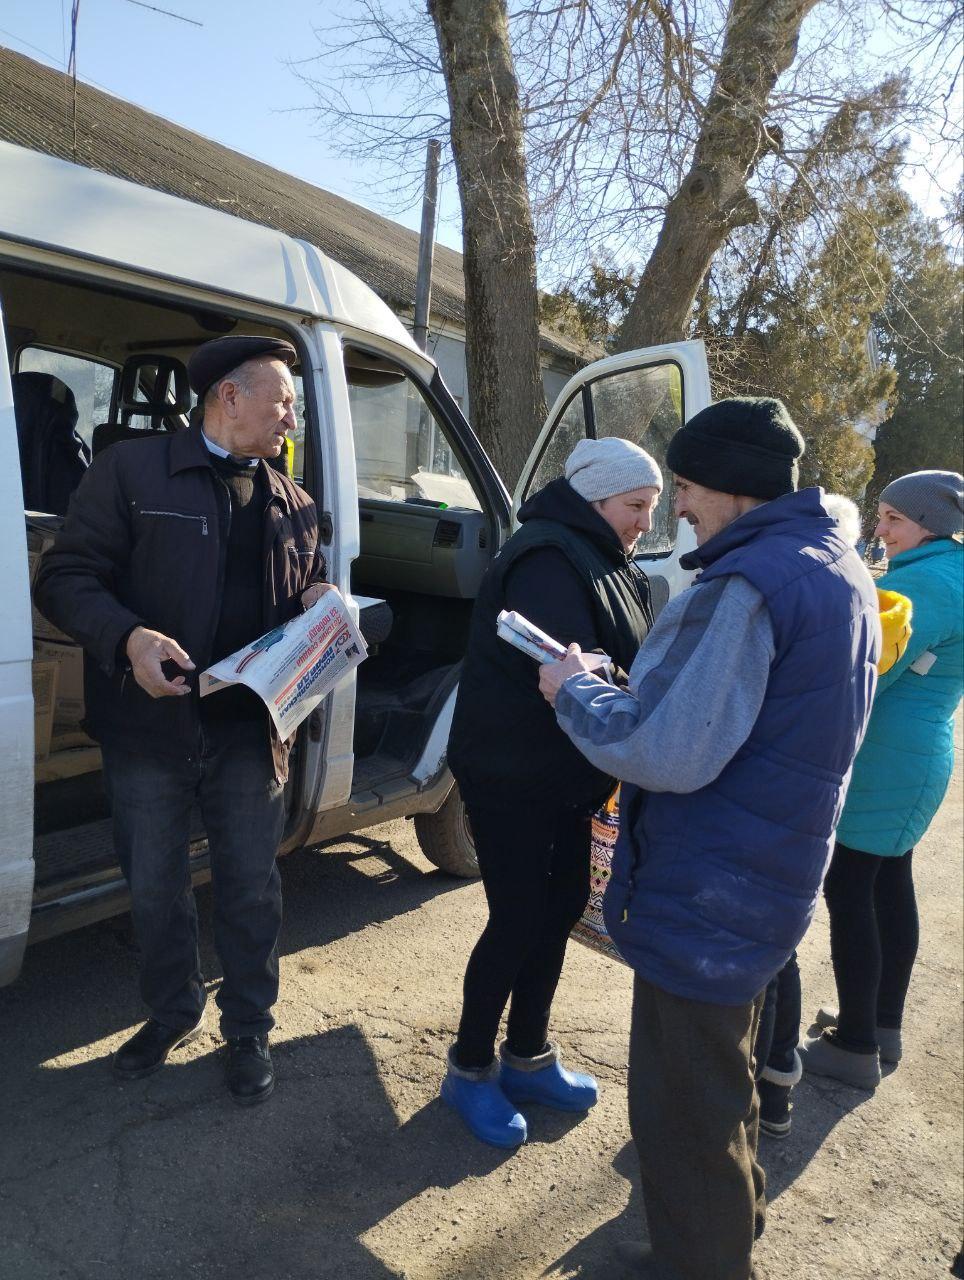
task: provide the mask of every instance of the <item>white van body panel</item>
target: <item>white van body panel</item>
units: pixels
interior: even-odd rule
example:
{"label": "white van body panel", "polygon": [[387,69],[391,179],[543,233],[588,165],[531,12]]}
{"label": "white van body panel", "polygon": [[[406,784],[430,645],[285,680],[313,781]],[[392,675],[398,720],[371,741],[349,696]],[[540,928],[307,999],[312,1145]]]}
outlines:
{"label": "white van body panel", "polygon": [[242,297],[301,314],[336,321],[380,335],[404,350],[429,379],[435,364],[419,350],[391,309],[357,277],[309,244],[260,225],[37,152],[0,141],[0,227],[3,239],[47,249],[56,248],[77,258],[109,264],[164,279],[215,291],[222,297]]}
{"label": "white van body panel", "polygon": [[[33,843],[34,732],[31,673],[32,653],[32,625],[22,491],[19,466],[0,468],[0,581],[3,593],[3,607],[0,611],[0,814],[4,815],[0,828],[0,987],[13,979],[20,970],[30,919],[34,878]],[[0,448],[7,459],[18,457],[17,437],[2,315],[0,311]]]}
{"label": "white van body panel", "polygon": [[[332,514],[332,541],[324,547],[329,580],[349,602],[356,623],[359,613],[350,596],[350,566],[359,553],[360,541],[354,447],[340,335],[329,325],[318,321],[303,327],[302,336],[311,353],[312,379],[318,413],[318,437],[313,443],[320,461],[324,489],[322,507]],[[356,680],[354,675],[334,689],[321,709],[325,719],[322,735],[310,735],[306,744],[306,777],[322,779],[319,794],[305,797],[306,808],[316,812],[346,805],[351,795],[354,760],[353,750]]]}

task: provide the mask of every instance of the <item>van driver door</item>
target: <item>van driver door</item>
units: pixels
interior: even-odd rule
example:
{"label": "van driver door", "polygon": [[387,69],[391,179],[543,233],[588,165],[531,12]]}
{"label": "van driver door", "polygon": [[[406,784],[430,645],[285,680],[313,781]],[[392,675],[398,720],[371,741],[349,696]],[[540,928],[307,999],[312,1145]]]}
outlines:
{"label": "van driver door", "polygon": [[692,578],[679,564],[679,558],[696,545],[690,525],[673,517],[673,479],[665,471],[667,442],[681,425],[710,402],[711,394],[704,347],[701,341],[686,341],[623,353],[588,365],[570,380],[561,391],[523,471],[513,502],[513,522],[517,522],[519,507],[527,497],[564,473],[565,460],[580,439],[617,436],[628,439],[650,452],[664,471],[664,488],[653,518],[653,528],[638,542],[635,557],[650,578],[655,613]]}

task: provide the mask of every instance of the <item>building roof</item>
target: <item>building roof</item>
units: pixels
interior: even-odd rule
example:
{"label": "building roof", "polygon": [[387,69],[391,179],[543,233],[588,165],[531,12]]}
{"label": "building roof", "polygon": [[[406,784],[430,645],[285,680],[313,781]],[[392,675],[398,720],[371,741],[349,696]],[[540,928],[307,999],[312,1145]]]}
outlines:
{"label": "building roof", "polygon": [[[0,138],[279,230],[312,243],[358,276],[393,308],[411,309],[414,303],[419,239],[415,232],[356,204],[253,159],[80,81],[77,85],[75,129],[70,83],[62,72],[0,46]],[[432,287],[432,312],[435,323],[449,321],[462,328],[465,323],[465,297],[461,254],[436,243]],[[578,345],[562,335],[543,330],[543,348],[577,365],[585,360]]]}

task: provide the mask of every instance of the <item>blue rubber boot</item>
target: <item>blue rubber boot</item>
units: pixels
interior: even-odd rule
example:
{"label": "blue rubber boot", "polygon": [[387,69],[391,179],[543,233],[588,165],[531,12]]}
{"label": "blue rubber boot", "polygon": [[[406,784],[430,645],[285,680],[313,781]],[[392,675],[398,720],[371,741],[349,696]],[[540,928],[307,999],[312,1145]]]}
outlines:
{"label": "blue rubber boot", "polygon": [[502,1148],[513,1148],[523,1144],[527,1137],[527,1127],[525,1119],[508,1099],[499,1085],[499,1064],[493,1060],[489,1067],[477,1070],[461,1068],[454,1061],[451,1049],[448,1056],[448,1070],[441,1087],[441,1098],[457,1112],[473,1134],[483,1142]]}
{"label": "blue rubber boot", "polygon": [[525,1058],[512,1054],[503,1043],[500,1049],[502,1063],[500,1081],[504,1094],[514,1103],[535,1102],[556,1110],[577,1112],[589,1110],[598,1101],[598,1083],[591,1075],[567,1071],[559,1062],[559,1046],[551,1044],[545,1053],[532,1058]]}

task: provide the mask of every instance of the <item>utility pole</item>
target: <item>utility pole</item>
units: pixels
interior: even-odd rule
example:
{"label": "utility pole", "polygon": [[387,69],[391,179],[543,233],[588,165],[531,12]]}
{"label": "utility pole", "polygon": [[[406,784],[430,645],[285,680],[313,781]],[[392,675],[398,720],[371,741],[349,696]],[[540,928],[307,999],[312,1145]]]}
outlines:
{"label": "utility pole", "polygon": [[416,345],[424,351],[427,345],[437,208],[438,175],[441,145],[439,139],[430,139],[427,145],[425,177],[419,247],[413,334]]}

